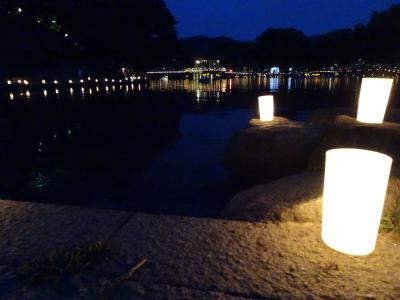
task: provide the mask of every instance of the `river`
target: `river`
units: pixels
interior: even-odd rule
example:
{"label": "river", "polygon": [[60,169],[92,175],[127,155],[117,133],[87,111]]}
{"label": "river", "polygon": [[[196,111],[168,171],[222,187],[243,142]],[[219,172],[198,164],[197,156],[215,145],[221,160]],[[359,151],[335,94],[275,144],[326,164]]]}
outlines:
{"label": "river", "polygon": [[[361,79],[352,77],[341,78],[311,78],[301,79],[287,78],[218,80],[207,84],[203,84],[188,80],[167,80],[151,81],[149,85],[113,84],[88,87],[58,87],[34,88],[11,92],[5,88],[1,89],[0,110],[0,138],[2,146],[0,153],[0,198],[24,201],[35,201],[168,214],[186,215],[201,217],[216,217],[226,202],[241,188],[239,184],[232,184],[228,173],[223,166],[223,154],[230,136],[247,125],[249,119],[257,116],[257,96],[264,94],[275,95],[276,114],[297,120],[304,120],[313,109],[333,107],[352,107],[356,105]],[[400,99],[398,79],[391,97],[390,107],[396,107]]]}

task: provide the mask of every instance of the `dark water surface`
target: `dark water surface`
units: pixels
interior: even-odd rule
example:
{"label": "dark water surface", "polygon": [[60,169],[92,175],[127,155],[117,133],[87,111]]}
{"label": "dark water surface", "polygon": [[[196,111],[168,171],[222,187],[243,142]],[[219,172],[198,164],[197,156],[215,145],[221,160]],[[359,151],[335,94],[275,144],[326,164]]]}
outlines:
{"label": "dark water surface", "polygon": [[[27,201],[35,201],[132,210],[159,213],[211,217],[217,216],[220,210],[229,198],[240,189],[240,185],[232,185],[229,176],[222,163],[224,150],[231,135],[238,130],[245,127],[250,119],[257,116],[257,96],[266,93],[274,93],[278,114],[294,119],[304,119],[309,112],[317,108],[334,107],[355,107],[361,80],[356,78],[328,79],[273,79],[253,80],[241,79],[216,81],[205,85],[190,81],[172,81],[164,80],[151,82],[150,86],[136,85],[118,85],[83,87],[52,87],[23,89],[19,91],[2,90],[0,102],[0,198]],[[395,106],[400,99],[397,87],[392,94],[391,106]]]}

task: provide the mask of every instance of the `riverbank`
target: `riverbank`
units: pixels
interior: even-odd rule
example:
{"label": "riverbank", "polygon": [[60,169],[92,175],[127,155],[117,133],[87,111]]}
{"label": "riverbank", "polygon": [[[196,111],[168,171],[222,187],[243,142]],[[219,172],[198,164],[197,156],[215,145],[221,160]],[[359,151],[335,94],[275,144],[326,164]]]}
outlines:
{"label": "riverbank", "polygon": [[[124,299],[259,299],[274,297],[320,297],[343,298],[362,297],[395,298],[400,296],[400,285],[398,281],[400,273],[399,239],[391,233],[380,233],[376,251],[368,257],[352,257],[335,252],[324,245],[320,238],[320,225],[312,223],[280,222],[256,223],[144,214],[119,211],[8,201],[2,200],[0,204],[0,292],[3,300],[18,297],[26,299],[50,299],[77,298],[90,299],[102,297]],[[20,266],[46,255],[51,251],[93,244],[100,240],[110,245],[111,253],[108,260],[61,277],[56,284],[50,280],[38,285],[27,285],[17,276]]]}

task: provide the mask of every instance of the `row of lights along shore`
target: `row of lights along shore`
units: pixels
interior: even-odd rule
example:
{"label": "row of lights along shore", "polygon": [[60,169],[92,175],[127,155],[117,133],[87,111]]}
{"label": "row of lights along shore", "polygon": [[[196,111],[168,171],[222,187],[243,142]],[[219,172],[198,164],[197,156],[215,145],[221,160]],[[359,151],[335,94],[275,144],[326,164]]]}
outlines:
{"label": "row of lights along shore", "polygon": [[[324,186],[322,206],[322,225],[321,236],[326,245],[335,250],[350,255],[367,255],[373,252],[375,248],[386,195],[387,188],[393,159],[389,156],[382,153],[363,149],[349,148],[337,148],[326,151]],[[383,123],[394,79],[374,78],[363,78],[359,98],[357,118],[358,122],[378,125]],[[259,112],[261,121],[269,122],[274,120],[274,101],[273,96],[259,96]]]}
{"label": "row of lights along shore", "polygon": [[[123,84],[119,85],[119,90],[123,90],[124,85],[125,87],[125,93],[129,92],[129,85],[134,92],[135,86],[132,82],[127,84]],[[110,92],[110,89],[113,93],[117,90],[116,85],[111,85],[113,86],[106,85],[104,89],[106,93]],[[87,88],[89,95],[92,95],[94,90],[98,93],[101,91],[99,86],[97,84],[95,87],[91,88]],[[29,90],[28,89],[25,93],[23,92],[20,93],[20,96],[24,96],[24,94],[27,98],[31,98],[31,94]],[[43,89],[43,96],[48,97],[49,93],[47,89]],[[70,87],[69,90],[71,96],[73,96],[75,91],[73,87]],[[10,100],[14,100],[15,96],[12,92],[9,94]],[[83,95],[86,91],[85,87],[81,87],[80,90]],[[58,88],[55,88],[55,95],[59,95],[60,91]],[[141,85],[140,83],[137,87],[137,91],[141,91]]]}
{"label": "row of lights along shore", "polygon": [[[13,80],[10,79],[6,81],[7,85],[11,86],[14,85],[28,85],[32,84],[51,85],[67,84],[70,85],[75,84],[98,83],[117,83],[130,82],[134,82],[138,80],[142,80],[141,76],[135,77],[137,76],[131,76],[130,78],[126,77],[123,79],[104,78],[102,79],[88,77],[85,79],[72,80],[72,79],[65,81],[65,82],[57,80],[50,80],[50,81],[43,79],[39,82],[31,82],[25,79],[21,79]],[[143,77],[144,80],[148,79],[145,77]]]}

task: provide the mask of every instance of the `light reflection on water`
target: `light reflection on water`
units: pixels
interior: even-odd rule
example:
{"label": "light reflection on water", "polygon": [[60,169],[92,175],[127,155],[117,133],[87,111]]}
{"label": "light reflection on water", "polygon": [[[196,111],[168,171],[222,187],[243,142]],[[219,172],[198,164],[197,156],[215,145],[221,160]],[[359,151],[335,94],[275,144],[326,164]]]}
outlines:
{"label": "light reflection on water", "polygon": [[[246,127],[249,119],[257,116],[257,95],[273,93],[277,100],[277,111],[280,116],[295,117],[301,115],[304,119],[310,110],[321,107],[350,106],[355,105],[361,78],[268,78],[215,80],[204,84],[190,80],[153,80],[149,85],[125,84],[119,85],[109,84],[69,87],[62,86],[41,88],[30,87],[30,91],[7,91],[1,100],[0,118],[8,121],[13,133],[9,142],[10,154],[16,157],[8,159],[8,166],[0,170],[0,197],[5,198],[69,203],[74,198],[74,204],[111,207],[160,213],[170,213],[200,216],[216,216],[224,203],[232,195],[224,188],[229,182],[229,176],[222,164],[223,153],[230,136],[239,129]],[[393,97],[398,97],[398,79]]]}
{"label": "light reflection on water", "polygon": [[[137,85],[133,84],[120,85],[118,90],[115,85],[105,85],[102,91],[98,85],[94,87],[96,93],[100,93],[104,92],[105,94],[114,93],[124,89],[126,94],[130,92],[146,90],[157,91],[185,91],[192,92],[197,100],[214,99],[219,100],[223,94],[238,90],[244,91],[255,90],[263,91],[265,93],[279,93],[285,90],[290,93],[300,90],[325,90],[333,93],[337,89],[353,89],[359,91],[361,84],[361,78],[349,76],[347,77],[308,77],[304,78],[282,77],[235,78],[229,79],[213,80],[207,83],[187,79],[181,80],[152,80],[149,85],[144,86],[140,84]],[[32,94],[37,92],[37,89],[32,92],[27,90],[16,94],[9,92],[9,99],[13,100],[17,98],[31,98]],[[394,94],[398,94],[399,79],[397,76],[394,80]],[[55,88],[53,92],[57,95],[64,93],[64,88]],[[43,96],[46,97],[53,91],[45,88],[41,92]],[[81,97],[84,98],[87,91],[84,86],[81,89]],[[75,90],[71,87],[69,91],[70,96],[74,96]],[[88,88],[89,95],[93,94],[92,87]]]}

